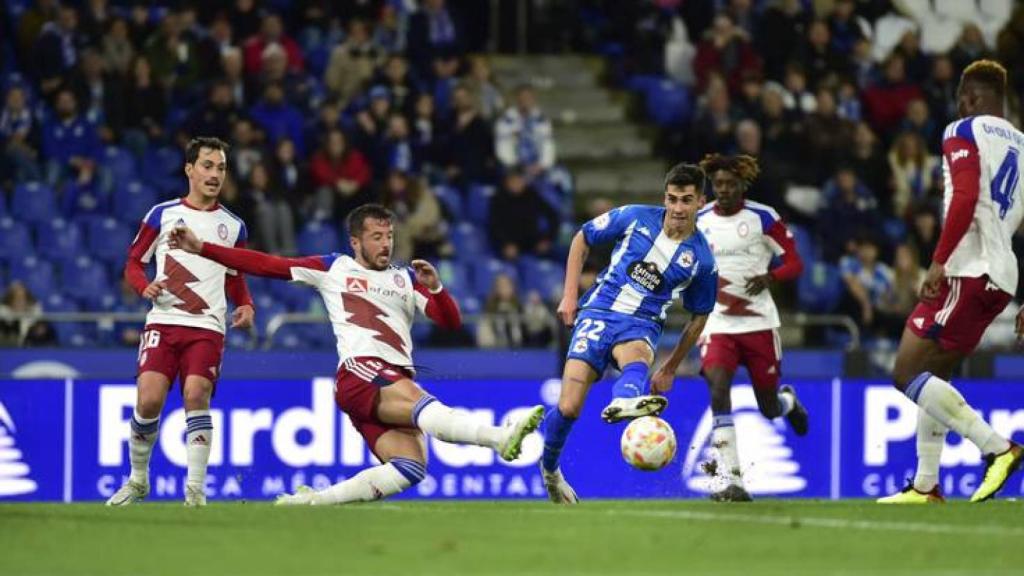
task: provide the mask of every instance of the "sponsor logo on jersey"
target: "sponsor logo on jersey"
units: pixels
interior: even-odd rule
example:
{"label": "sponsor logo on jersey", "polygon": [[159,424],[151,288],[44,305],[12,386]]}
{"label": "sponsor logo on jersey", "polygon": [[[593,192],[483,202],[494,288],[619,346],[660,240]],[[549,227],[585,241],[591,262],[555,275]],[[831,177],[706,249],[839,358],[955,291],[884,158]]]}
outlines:
{"label": "sponsor logo on jersey", "polygon": [[220,223],[217,228],[218,237],[222,240],[227,240],[228,236],[228,229],[225,223]]}
{"label": "sponsor logo on jersey", "polygon": [[684,268],[688,268],[693,265],[694,261],[694,253],[690,250],[684,250],[680,255],[677,260],[677,264]]}
{"label": "sponsor logo on jersey", "polygon": [[656,291],[664,281],[664,277],[658,270],[657,265],[651,262],[635,261],[629,265],[627,272],[631,279],[645,288],[650,291]]}
{"label": "sponsor logo on jersey", "polygon": [[[786,443],[785,429],[786,425],[782,419],[771,421],[764,418],[758,410],[753,388],[749,386],[734,386],[732,391],[733,413],[739,447],[739,457],[745,486],[751,494],[781,494],[799,492],[807,487],[807,481],[800,473],[800,463],[793,457],[794,451]],[[684,445],[690,447],[684,463],[682,473],[683,479],[689,489],[699,492],[707,493],[723,489],[726,480],[720,476],[707,475],[700,467],[701,461],[714,461],[718,455],[711,441],[712,435],[713,415],[708,407],[700,420],[689,443]],[[715,470],[710,465],[707,470]]]}
{"label": "sponsor logo on jersey", "polygon": [[13,419],[4,404],[0,402],[0,497],[22,495],[37,492],[38,485],[29,475],[31,471],[28,465],[22,461],[22,452],[16,447],[15,438],[16,427]]}
{"label": "sponsor logo on jersey", "polygon": [[969,156],[969,149],[961,149],[955,151],[950,154],[950,162],[954,163],[959,160],[965,158]]}
{"label": "sponsor logo on jersey", "polygon": [[600,215],[593,219],[592,224],[593,227],[598,230],[604,230],[610,223],[610,213],[606,212],[606,213]]}
{"label": "sponsor logo on jersey", "polygon": [[916,328],[921,329],[923,328],[924,323],[925,319],[921,317],[917,317],[912,320],[912,322]]}
{"label": "sponsor logo on jersey", "polygon": [[366,279],[360,278],[346,278],[346,291],[353,293],[366,293],[368,290],[368,283]]}

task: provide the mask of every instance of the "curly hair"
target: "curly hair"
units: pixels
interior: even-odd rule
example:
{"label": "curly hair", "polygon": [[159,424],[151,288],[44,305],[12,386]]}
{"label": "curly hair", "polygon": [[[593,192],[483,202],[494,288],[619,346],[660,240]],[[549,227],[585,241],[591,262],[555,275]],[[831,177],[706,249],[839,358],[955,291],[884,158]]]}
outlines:
{"label": "curly hair", "polygon": [[700,166],[710,178],[716,171],[723,170],[731,173],[739,178],[749,187],[756,179],[760,171],[756,159],[748,155],[739,155],[731,156],[716,154],[708,154],[700,161]]}

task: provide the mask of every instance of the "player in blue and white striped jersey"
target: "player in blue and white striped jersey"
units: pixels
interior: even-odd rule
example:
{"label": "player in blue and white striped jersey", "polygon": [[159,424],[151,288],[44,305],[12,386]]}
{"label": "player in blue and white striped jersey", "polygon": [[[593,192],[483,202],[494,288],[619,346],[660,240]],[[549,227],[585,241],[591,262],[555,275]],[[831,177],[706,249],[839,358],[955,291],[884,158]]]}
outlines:
{"label": "player in blue and white striped jersey", "polygon": [[[664,207],[632,205],[614,209],[585,224],[573,239],[568,258],[563,297],[557,311],[565,325],[575,325],[563,374],[559,404],[545,416],[545,443],[541,469],[550,498],[556,503],[574,503],[579,500],[560,472],[559,456],[591,385],[602,375],[610,360],[622,371],[613,388],[613,401],[602,411],[602,418],[611,423],[630,418],[661,413],[668,401],[661,393],[669,391],[678,364],[696,342],[715,303],[717,290],[717,267],[707,241],[695,227],[696,214],[704,202],[704,174],[698,166],[679,163],[666,174]],[[655,395],[648,394],[648,375],[669,305],[678,298],[693,316],[671,358],[655,372],[650,384]],[[590,246],[617,241],[609,265],[582,299],[578,298],[579,278]]]}

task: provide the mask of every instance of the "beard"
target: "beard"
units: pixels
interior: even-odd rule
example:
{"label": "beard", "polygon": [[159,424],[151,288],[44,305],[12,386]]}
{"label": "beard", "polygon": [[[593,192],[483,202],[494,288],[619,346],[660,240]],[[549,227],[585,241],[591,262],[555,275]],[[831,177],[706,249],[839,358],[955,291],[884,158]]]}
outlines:
{"label": "beard", "polygon": [[376,262],[377,258],[372,254],[365,249],[361,247],[360,250],[360,255],[363,261],[365,261],[370,269],[378,271],[386,269],[390,263],[390,261],[383,265],[378,265]]}

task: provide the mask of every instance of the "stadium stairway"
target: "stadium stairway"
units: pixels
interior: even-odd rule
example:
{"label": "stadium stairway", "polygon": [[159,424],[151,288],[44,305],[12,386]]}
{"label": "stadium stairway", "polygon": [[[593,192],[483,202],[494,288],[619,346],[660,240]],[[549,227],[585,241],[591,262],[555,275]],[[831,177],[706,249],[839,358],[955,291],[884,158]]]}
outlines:
{"label": "stadium stairway", "polygon": [[608,89],[600,84],[605,65],[600,57],[573,55],[569,56],[495,56],[492,62],[493,70],[507,90],[521,83],[528,83],[535,87],[541,107],[554,123],[557,162],[570,170],[575,181],[577,214],[582,214],[583,202],[596,197],[609,197],[623,203],[659,201],[666,164],[653,155],[653,135],[643,126],[632,122],[627,115],[630,99],[627,93]]}

